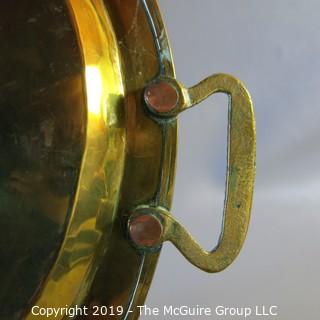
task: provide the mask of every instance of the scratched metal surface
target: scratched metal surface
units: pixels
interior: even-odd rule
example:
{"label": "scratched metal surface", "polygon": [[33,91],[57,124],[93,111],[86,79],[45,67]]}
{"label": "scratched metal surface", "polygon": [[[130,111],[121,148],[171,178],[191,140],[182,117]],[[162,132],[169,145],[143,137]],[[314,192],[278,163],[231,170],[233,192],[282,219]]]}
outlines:
{"label": "scratched metal surface", "polygon": [[[201,4],[194,0],[176,0],[174,7],[171,0],[159,0],[173,49],[178,79],[188,85],[194,84],[210,73],[223,71],[235,75],[244,81],[252,94],[257,120],[257,180],[251,226],[245,247],[236,262],[223,273],[214,275],[204,274],[187,263],[171,245],[165,245],[146,304],[161,307],[166,304],[180,305],[235,306],[278,305],[278,316],[273,318],[284,320],[317,319],[320,311],[318,300],[320,293],[318,272],[320,265],[319,245],[320,241],[319,188],[320,175],[317,169],[320,158],[319,145],[320,95],[319,91],[320,71],[320,44],[318,33],[320,26],[319,14],[320,2],[315,0],[304,2],[293,0],[234,1],[202,0]],[[226,127],[226,100],[221,94],[203,103],[203,109],[192,110],[181,117],[180,126],[180,146],[173,212],[207,248],[213,247],[218,238],[222,210],[225,167]],[[232,319],[236,317],[227,316],[219,318]]]}

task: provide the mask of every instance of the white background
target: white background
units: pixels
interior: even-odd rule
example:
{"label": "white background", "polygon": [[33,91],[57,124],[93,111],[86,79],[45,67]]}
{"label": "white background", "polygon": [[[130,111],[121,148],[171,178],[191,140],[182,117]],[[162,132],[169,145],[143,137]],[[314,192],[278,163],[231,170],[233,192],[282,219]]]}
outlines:
{"label": "white background", "polygon": [[[278,305],[279,316],[274,318],[284,320],[317,320],[320,316],[320,211],[320,151],[320,0],[159,0],[172,47],[178,79],[186,85],[191,86],[212,73],[222,72],[231,73],[243,80],[251,93],[254,102],[257,124],[257,177],[251,224],[247,240],[240,255],[233,265],[220,274],[205,274],[189,264],[171,244],[165,244],[146,305],[161,307],[165,305],[237,306]],[[223,202],[226,154],[227,99],[222,95],[217,95],[181,116],[178,167],[173,212],[208,250],[216,244],[220,230]],[[236,319],[230,316],[213,318]]]}

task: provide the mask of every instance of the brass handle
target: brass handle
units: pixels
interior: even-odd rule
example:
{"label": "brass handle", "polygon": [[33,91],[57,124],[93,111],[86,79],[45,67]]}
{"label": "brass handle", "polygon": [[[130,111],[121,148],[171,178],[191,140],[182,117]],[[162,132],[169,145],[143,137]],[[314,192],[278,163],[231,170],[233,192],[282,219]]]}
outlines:
{"label": "brass handle", "polygon": [[[150,208],[142,207],[136,210],[136,214],[132,216],[131,221],[142,215],[148,215],[153,226],[159,236],[155,241],[135,243],[143,247],[155,247],[164,241],[171,241],[192,264],[207,272],[218,272],[224,269],[232,263],[238,254],[244,242],[249,224],[255,173],[255,159],[256,147],[255,124],[252,102],[249,94],[242,82],[232,76],[224,74],[216,74],[204,80],[190,89],[186,89],[174,79],[159,79],[150,86],[154,88],[165,88],[163,95],[167,98],[159,100],[159,92],[157,97],[152,99],[152,88],[147,89],[145,97],[149,109],[156,115],[160,117],[172,117],[194,106],[212,94],[219,92],[227,93],[230,98],[228,128],[228,157],[226,189],[223,228],[218,245],[210,252],[206,251],[195,241],[187,230],[164,208]],[[177,94],[175,100],[173,88]],[[159,105],[159,101],[163,103],[160,109]]]}

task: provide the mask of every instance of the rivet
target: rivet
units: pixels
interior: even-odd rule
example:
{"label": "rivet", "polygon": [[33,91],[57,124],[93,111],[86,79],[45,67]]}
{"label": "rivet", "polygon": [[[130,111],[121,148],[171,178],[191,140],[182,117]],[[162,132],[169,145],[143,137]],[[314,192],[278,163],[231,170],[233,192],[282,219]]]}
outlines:
{"label": "rivet", "polygon": [[161,239],[162,234],[163,232],[163,228],[161,222],[157,218],[152,215],[145,214],[132,218],[129,222],[129,234],[131,239],[137,246],[142,247],[151,247],[157,245]]}
{"label": "rivet", "polygon": [[151,84],[147,87],[144,92],[144,97],[145,101],[149,107],[158,113],[168,113],[174,109],[177,105],[179,100],[179,95],[177,90],[171,83],[162,80]]}

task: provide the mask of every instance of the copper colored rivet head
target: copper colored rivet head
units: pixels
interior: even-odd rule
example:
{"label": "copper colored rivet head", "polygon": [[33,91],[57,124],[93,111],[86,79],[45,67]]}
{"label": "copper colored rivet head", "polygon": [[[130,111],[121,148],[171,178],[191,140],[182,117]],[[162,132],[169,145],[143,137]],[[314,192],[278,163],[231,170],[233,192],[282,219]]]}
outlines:
{"label": "copper colored rivet head", "polygon": [[160,81],[152,84],[148,86],[145,90],[144,94],[144,98],[149,107],[159,113],[167,113],[173,110],[176,106],[179,100],[179,96],[177,90],[173,85],[168,82],[164,81]]}
{"label": "copper colored rivet head", "polygon": [[132,240],[137,246],[146,247],[151,247],[157,245],[160,240],[162,235],[163,229],[162,225],[158,219],[151,215],[143,215],[133,218],[129,223],[129,233]]}

